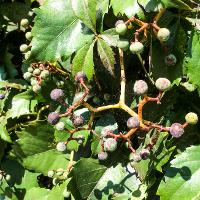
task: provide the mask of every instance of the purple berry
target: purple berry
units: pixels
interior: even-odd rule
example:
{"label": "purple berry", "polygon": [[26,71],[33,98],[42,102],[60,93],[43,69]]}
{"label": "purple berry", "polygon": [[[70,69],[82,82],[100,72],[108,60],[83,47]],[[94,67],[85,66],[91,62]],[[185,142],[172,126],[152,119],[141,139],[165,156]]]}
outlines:
{"label": "purple berry", "polygon": [[107,152],[103,152],[103,151],[98,154],[98,159],[101,160],[106,160],[108,156]]}
{"label": "purple berry", "polygon": [[180,123],[175,123],[171,125],[170,129],[170,133],[173,137],[178,138],[182,136],[184,132],[184,128],[183,127]]}
{"label": "purple berry", "polygon": [[5,98],[5,94],[1,93],[0,96],[0,100],[3,100]]}
{"label": "purple berry", "polygon": [[133,87],[134,91],[134,93],[139,96],[142,95],[146,94],[148,90],[148,86],[146,82],[142,80],[137,80],[134,85],[134,89]]}
{"label": "purple berry", "polygon": [[56,112],[51,112],[48,116],[48,122],[53,125],[54,125],[59,121],[60,117],[58,113]]}
{"label": "purple berry", "polygon": [[144,160],[148,159],[149,155],[150,155],[150,151],[147,149],[142,149],[140,153],[140,157]]}
{"label": "purple berry", "polygon": [[108,136],[110,132],[113,132],[110,126],[107,126],[103,128],[101,132],[101,136],[104,137]]}
{"label": "purple berry", "polygon": [[117,141],[113,138],[109,138],[105,140],[104,145],[104,150],[107,151],[112,152],[116,150],[117,146]]}
{"label": "purple berry", "polygon": [[79,127],[83,125],[84,123],[84,119],[81,115],[79,116],[75,116],[73,120],[73,123],[75,127]]}
{"label": "purple berry", "polygon": [[134,117],[130,117],[127,121],[127,127],[130,129],[134,128],[138,128],[140,126],[140,122],[137,116],[132,116]]}
{"label": "purple berry", "polygon": [[142,158],[141,157],[138,153],[131,153],[129,157],[129,160],[132,161],[137,162],[141,161]]}
{"label": "purple berry", "polygon": [[60,99],[64,96],[64,93],[62,89],[53,89],[50,94],[51,99],[55,101],[56,101]]}
{"label": "purple berry", "polygon": [[86,80],[87,78],[85,73],[81,71],[82,72],[78,72],[75,77],[75,79],[78,83],[79,82]]}

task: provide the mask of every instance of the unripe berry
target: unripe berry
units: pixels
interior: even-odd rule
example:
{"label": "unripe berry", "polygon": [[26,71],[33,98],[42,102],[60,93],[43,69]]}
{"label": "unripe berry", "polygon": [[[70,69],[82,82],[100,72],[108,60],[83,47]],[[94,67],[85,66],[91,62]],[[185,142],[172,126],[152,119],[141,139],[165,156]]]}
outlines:
{"label": "unripe berry", "polygon": [[64,142],[58,142],[56,147],[57,151],[62,152],[64,152],[66,150],[66,146]]}
{"label": "unripe berry", "polygon": [[6,174],[5,179],[7,181],[9,181],[11,179],[11,175],[10,174]]}
{"label": "unripe berry", "polygon": [[26,70],[31,73],[32,73],[34,69],[31,67],[30,67]]}
{"label": "unripe berry", "polygon": [[51,99],[55,101],[57,101],[63,97],[64,95],[64,93],[62,89],[56,89],[58,88],[54,89],[53,89],[50,94]]}
{"label": "unripe berry", "polygon": [[126,33],[127,29],[127,27],[125,23],[123,22],[125,21],[119,20],[118,20],[115,25],[115,28],[116,32],[120,35],[124,35]]}
{"label": "unripe berry", "polygon": [[51,112],[48,116],[48,121],[49,123],[54,125],[59,121],[60,117],[58,113],[56,112]]}
{"label": "unripe berry", "polygon": [[134,117],[130,117],[127,121],[127,127],[130,129],[134,128],[138,128],[140,126],[140,122],[137,116],[132,116]]}
{"label": "unripe berry", "polygon": [[85,81],[87,78],[85,73],[81,71],[82,72],[78,72],[75,77],[75,80],[78,82]]}
{"label": "unripe berry", "polygon": [[64,199],[65,198],[69,198],[71,194],[71,192],[70,192],[66,189],[64,189],[63,194]]}
{"label": "unripe berry", "polygon": [[65,126],[66,125],[62,122],[58,122],[55,126],[56,129],[60,131],[64,130]]}
{"label": "unripe berry", "polygon": [[149,155],[150,155],[150,151],[147,149],[142,149],[140,153],[140,157],[144,160],[148,159]]}
{"label": "unripe berry", "polygon": [[109,133],[113,132],[110,126],[107,126],[103,128],[101,132],[101,136],[104,137],[108,136],[109,134]]}
{"label": "unripe berry", "polygon": [[104,150],[107,151],[112,152],[116,150],[117,146],[117,141],[113,138],[109,138],[105,140],[104,145]]}
{"label": "unripe berry", "polygon": [[156,88],[161,91],[164,91],[170,88],[171,84],[171,82],[166,78],[158,78],[155,83]]}
{"label": "unripe berry", "polygon": [[59,176],[63,175],[64,170],[62,168],[58,168],[60,169],[57,169],[56,175]]}
{"label": "unripe berry", "polygon": [[26,32],[25,36],[27,40],[31,41],[32,37],[31,32]]}
{"label": "unripe berry", "polygon": [[38,84],[38,82],[35,78],[31,78],[31,85],[33,86],[37,84]]}
{"label": "unripe berry", "polygon": [[146,94],[148,90],[148,86],[146,82],[142,80],[137,80],[134,85],[134,89],[133,87],[134,91],[134,93],[139,96],[142,95]]}
{"label": "unripe berry", "polygon": [[117,43],[117,47],[118,47],[124,50],[125,52],[129,47],[129,40],[128,40],[124,38],[120,38]]}
{"label": "unripe berry", "polygon": [[48,171],[47,177],[48,176],[50,178],[52,178],[54,176],[55,172],[52,170]]}
{"label": "unripe berry", "polygon": [[23,76],[23,77],[25,80],[29,80],[32,76],[33,75],[29,72],[25,72]]}
{"label": "unripe berry", "polygon": [[166,42],[169,38],[170,37],[170,33],[169,29],[165,28],[160,28],[157,34],[157,38],[162,42]]}
{"label": "unripe berry", "polygon": [[29,47],[27,46],[29,45],[23,44],[20,46],[20,51],[23,53],[27,52]]}
{"label": "unripe berry", "polygon": [[92,103],[99,105],[101,101],[100,100],[99,98],[95,96],[96,97],[93,97],[92,101],[94,102]]}
{"label": "unripe berry", "polygon": [[193,125],[197,124],[198,120],[198,117],[196,113],[191,112],[189,113],[185,116],[185,117],[186,122],[189,124]]}
{"label": "unripe berry", "polygon": [[41,72],[40,77],[43,79],[45,79],[49,77],[50,73],[48,70],[45,70]]}
{"label": "unripe berry", "polygon": [[102,160],[106,160],[108,156],[107,152],[103,152],[103,151],[99,153],[98,154],[98,159],[104,161]]}
{"label": "unripe berry", "polygon": [[177,62],[177,59],[175,55],[174,54],[170,54],[166,56],[165,59],[165,64],[168,66],[175,66]]}
{"label": "unripe berry", "polygon": [[35,68],[37,69],[34,69],[33,74],[37,76],[40,75],[41,72],[39,68]]}
{"label": "unripe berry", "polygon": [[1,93],[0,96],[0,100],[3,100],[5,98],[5,94]]}
{"label": "unripe berry", "polygon": [[36,93],[37,93],[41,91],[41,86],[38,84],[36,84],[32,86],[32,90]]}
{"label": "unripe berry", "polygon": [[170,133],[173,137],[178,138],[182,136],[184,132],[184,129],[182,125],[178,123],[175,123],[171,125],[170,129]]}
{"label": "unripe berry", "polygon": [[53,185],[57,185],[59,183],[59,179],[57,178],[53,178],[53,182],[52,180]]}
{"label": "unripe berry", "polygon": [[27,51],[24,55],[25,60],[28,60],[30,58],[31,52],[32,51]]}
{"label": "unripe berry", "polygon": [[28,28],[29,24],[29,23],[28,19],[22,19],[20,23],[21,26],[25,28]]}
{"label": "unripe berry", "polygon": [[132,43],[131,43],[130,47],[130,51],[135,54],[139,54],[143,52],[144,46],[141,42],[134,42]]}
{"label": "unripe berry", "polygon": [[75,116],[73,120],[73,123],[75,127],[79,127],[83,125],[84,123],[84,119],[81,115],[79,116]]}
{"label": "unripe berry", "polygon": [[56,83],[57,87],[62,88],[64,85],[64,81],[60,80],[62,81],[57,81]]}
{"label": "unripe berry", "polygon": [[138,153],[131,153],[129,157],[129,160],[132,161],[137,162],[141,161],[142,158],[141,157]]}

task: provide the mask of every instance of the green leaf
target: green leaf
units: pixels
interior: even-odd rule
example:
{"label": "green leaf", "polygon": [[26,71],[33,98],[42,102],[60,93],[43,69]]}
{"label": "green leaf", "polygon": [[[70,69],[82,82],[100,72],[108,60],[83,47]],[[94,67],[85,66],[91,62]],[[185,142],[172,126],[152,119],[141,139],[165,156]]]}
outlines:
{"label": "green leaf", "polygon": [[24,198],[24,200],[37,200],[35,199],[40,200],[46,200],[48,197],[48,195],[50,192],[51,191],[43,188],[38,187],[34,187],[30,189],[29,189],[26,194]]}
{"label": "green leaf", "polygon": [[98,53],[102,62],[104,66],[110,74],[114,76],[114,68],[115,60],[114,53],[111,47],[109,46],[108,45],[104,40],[100,39],[98,39],[97,43],[97,47]]}
{"label": "green leaf", "polygon": [[163,200],[178,200],[199,199],[199,195],[200,181],[199,177],[200,175],[200,159],[199,155],[200,151],[200,146],[194,146],[187,148],[184,152],[178,155],[177,155],[175,159],[171,161],[171,165],[167,168],[164,179],[159,186],[157,194],[160,195],[160,199]]}
{"label": "green leaf", "polygon": [[0,123],[1,121],[0,126],[0,138],[5,141],[8,142],[10,142],[11,144],[12,141],[8,132],[6,128],[7,120],[6,121],[5,117],[1,116],[3,117],[0,117]]}
{"label": "green leaf", "polygon": [[53,0],[47,0],[39,9],[35,9],[36,14],[35,23],[32,32],[33,37],[32,44],[32,58],[39,60],[44,60],[55,61],[61,58],[65,58],[69,57],[72,53],[76,51],[82,47],[87,43],[91,43],[93,39],[94,35],[85,27],[83,25],[80,20],[76,18],[71,7],[71,0],[57,0],[56,2]]}
{"label": "green leaf", "polygon": [[91,44],[87,44],[79,50],[73,60],[73,68],[72,70],[73,74],[76,74],[77,72],[82,71],[86,74],[88,79],[91,79],[94,73],[94,67],[93,56],[93,52],[94,42]]}
{"label": "green leaf", "polygon": [[72,8],[76,16],[89,28],[95,33],[96,33],[96,0],[71,0]]}
{"label": "green leaf", "polygon": [[116,32],[114,28],[113,29],[109,29],[103,32],[102,31],[101,37],[109,46],[113,46],[116,47],[117,45],[118,39],[119,41],[119,36]]}

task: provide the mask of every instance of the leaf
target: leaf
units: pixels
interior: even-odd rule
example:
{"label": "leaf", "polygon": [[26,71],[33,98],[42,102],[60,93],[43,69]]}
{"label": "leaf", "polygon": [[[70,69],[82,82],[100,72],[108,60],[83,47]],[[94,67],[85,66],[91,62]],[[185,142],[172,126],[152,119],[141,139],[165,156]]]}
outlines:
{"label": "leaf", "polygon": [[26,194],[24,198],[24,200],[33,200],[37,199],[38,200],[46,200],[48,197],[48,193],[49,195],[50,191],[44,188],[36,187],[32,187],[34,188],[29,189]]}
{"label": "leaf", "polygon": [[72,8],[76,16],[89,28],[95,33],[96,33],[96,0],[71,0]]}
{"label": "leaf", "polygon": [[0,126],[0,138],[5,141],[11,143],[12,141],[8,132],[6,128],[7,121],[4,117],[0,117],[0,123],[1,121]]}
{"label": "leaf", "polygon": [[178,200],[199,199],[199,195],[200,181],[199,177],[200,175],[200,160],[199,156],[200,150],[200,146],[192,146],[188,148],[184,151],[184,152],[178,155],[177,155],[175,159],[171,161],[171,164],[166,170],[165,176],[158,189],[157,194],[160,195],[160,199],[163,200]]}
{"label": "leaf", "polygon": [[97,47],[98,53],[102,62],[104,66],[111,75],[114,75],[114,68],[115,60],[114,53],[111,47],[109,47],[107,43],[103,40],[102,39],[98,39],[97,43]]}
{"label": "leaf", "polygon": [[119,36],[116,32],[114,28],[113,29],[109,29],[103,32],[102,31],[101,37],[109,46],[113,46],[116,47],[117,45],[118,39],[119,41]]}
{"label": "leaf", "polygon": [[94,67],[93,56],[93,52],[94,42],[91,44],[87,44],[79,50],[73,60],[73,67],[72,71],[74,75],[78,72],[83,71],[86,75],[88,79],[91,79],[94,73]]}
{"label": "leaf", "polygon": [[71,0],[57,0],[56,2],[53,0],[47,0],[39,9],[35,9],[36,14],[35,23],[32,32],[33,37],[32,44],[32,55],[31,57],[37,60],[44,60],[55,61],[61,58],[65,58],[69,57],[72,53],[76,51],[82,47],[87,43],[91,43],[93,39],[94,35],[81,23],[81,21],[76,18],[71,7]]}

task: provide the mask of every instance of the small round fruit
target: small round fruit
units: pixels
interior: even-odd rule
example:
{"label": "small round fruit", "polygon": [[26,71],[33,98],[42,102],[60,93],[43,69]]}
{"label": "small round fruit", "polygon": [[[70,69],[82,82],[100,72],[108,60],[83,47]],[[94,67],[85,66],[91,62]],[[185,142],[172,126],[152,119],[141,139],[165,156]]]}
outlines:
{"label": "small round fruit", "polygon": [[78,82],[85,81],[87,78],[85,73],[81,71],[82,72],[78,72],[75,77],[75,80]]}
{"label": "small round fruit", "polygon": [[63,175],[64,171],[62,168],[58,168],[60,169],[57,169],[56,175],[59,176]]}
{"label": "small round fruit", "polygon": [[41,72],[39,68],[35,68],[37,69],[34,69],[33,74],[37,76],[40,75]]}
{"label": "small round fruit", "polygon": [[65,126],[66,125],[62,122],[58,122],[55,126],[55,128],[59,131],[60,131],[64,130]]}
{"label": "small round fruit", "polygon": [[50,178],[52,178],[54,176],[55,172],[52,170],[48,171],[47,177],[48,176]]}
{"label": "small round fruit", "polygon": [[27,52],[29,47],[27,46],[29,45],[23,44],[20,46],[20,51],[23,53]]}
{"label": "small round fruit", "polygon": [[45,79],[49,77],[50,73],[48,70],[45,70],[41,72],[40,77],[43,79]]}
{"label": "small round fruit", "polygon": [[25,60],[28,60],[30,58],[31,52],[32,51],[27,51],[24,55]]}
{"label": "small round fruit", "polygon": [[62,152],[64,152],[66,150],[66,146],[64,142],[58,142],[56,146],[57,151]]}
{"label": "small round fruit", "polygon": [[117,146],[117,141],[113,138],[109,138],[105,140],[104,145],[104,150],[107,151],[112,152],[116,150]]}
{"label": "small round fruit", "polygon": [[196,113],[190,112],[185,116],[186,123],[187,122],[189,124],[193,125],[197,124],[198,120],[198,117]]}
{"label": "small round fruit", "polygon": [[7,181],[9,181],[11,179],[11,175],[10,174],[6,174],[5,179]]}
{"label": "small round fruit", "polygon": [[102,161],[107,159],[108,157],[108,156],[107,152],[103,152],[103,151],[99,153],[98,154],[98,159]]}
{"label": "small round fruit", "polygon": [[0,96],[0,100],[3,100],[5,98],[5,94],[1,93]]}
{"label": "small round fruit", "polygon": [[140,157],[144,160],[148,159],[150,154],[150,151],[147,149],[142,149],[140,153]]}
{"label": "small round fruit", "polygon": [[158,78],[155,83],[156,88],[161,91],[164,91],[170,88],[171,84],[171,82],[166,78]]}
{"label": "small round fruit", "polygon": [[29,67],[27,71],[31,73],[35,70],[31,67]]}
{"label": "small round fruit", "polygon": [[21,26],[25,28],[28,28],[29,24],[29,20],[25,18],[26,19],[22,19],[20,23]]}
{"label": "small round fruit", "polygon": [[134,42],[132,43],[131,43],[130,47],[130,51],[135,54],[139,54],[143,52],[144,46],[141,42]]}
{"label": "small round fruit", "polygon": [[169,29],[165,28],[160,28],[157,34],[157,38],[162,42],[166,42],[169,38],[170,37],[170,33]]}
{"label": "small round fruit", "polygon": [[41,91],[41,86],[38,84],[36,84],[32,86],[32,90],[36,93],[37,93]]}
{"label": "small round fruit", "polygon": [[94,96],[92,100],[94,104],[95,104],[99,105],[101,101],[100,100],[97,96]]}
{"label": "small round fruit", "polygon": [[26,80],[30,80],[32,76],[33,75],[29,72],[25,72],[23,76],[24,79]]}
{"label": "small round fruit", "polygon": [[142,80],[137,80],[134,85],[134,88],[133,89],[135,94],[139,96],[142,95],[146,94],[148,90],[148,86],[146,82]]}
{"label": "small round fruit", "polygon": [[137,162],[141,161],[142,158],[141,157],[138,153],[131,153],[129,157],[129,159],[132,163],[133,160],[133,162]]}
{"label": "small round fruit", "polygon": [[32,79],[30,81],[32,86],[36,85],[37,83],[38,85],[38,81],[34,78],[30,78]]}
{"label": "small round fruit", "polygon": [[64,81],[60,80],[62,81],[57,81],[56,83],[57,87],[62,88],[64,85]]}
{"label": "small round fruit", "polygon": [[58,113],[56,112],[51,112],[48,116],[48,122],[53,125],[54,125],[59,121],[60,117]]}
{"label": "small round fruit", "polygon": [[105,127],[101,130],[101,136],[104,137],[108,136],[110,132],[111,134],[113,132],[110,126],[107,126]]}
{"label": "small round fruit", "polygon": [[177,62],[177,59],[175,55],[174,54],[170,54],[166,56],[165,59],[165,64],[168,66],[175,66]]}
{"label": "small round fruit", "polygon": [[75,116],[73,120],[73,123],[75,127],[79,127],[83,125],[84,123],[84,119],[81,115],[79,116]]}
{"label": "small round fruit", "polygon": [[118,47],[124,50],[125,52],[129,47],[129,40],[125,39],[126,38],[122,38],[120,39],[119,39],[117,43],[117,47]]}
{"label": "small round fruit", "polygon": [[130,129],[134,128],[138,128],[140,126],[140,122],[137,116],[132,116],[134,117],[130,117],[127,121],[127,127]]}
{"label": "small round fruit", "polygon": [[173,137],[178,138],[182,136],[184,132],[184,128],[183,127],[180,123],[175,123],[171,125],[170,129],[170,133]]}
{"label": "small round fruit", "polygon": [[64,93],[62,89],[55,88],[57,89],[53,89],[50,94],[51,99],[55,101],[57,101],[63,97],[64,95]]}
{"label": "small round fruit", "polygon": [[111,95],[107,93],[105,93],[104,96],[103,96],[105,101],[109,101],[111,99]]}
{"label": "small round fruit", "polygon": [[31,32],[26,32],[25,36],[27,40],[31,41],[32,37],[32,36]]}
{"label": "small round fruit", "polygon": [[53,182],[52,180],[53,185],[57,185],[59,183],[59,179],[57,178],[53,178]]}
{"label": "small round fruit", "polygon": [[120,35],[124,35],[126,33],[127,29],[127,27],[125,23],[123,22],[125,21],[119,20],[116,22],[115,28],[116,32]]}
{"label": "small round fruit", "polygon": [[64,199],[65,198],[69,198],[71,194],[71,192],[66,189],[64,189],[63,194]]}

